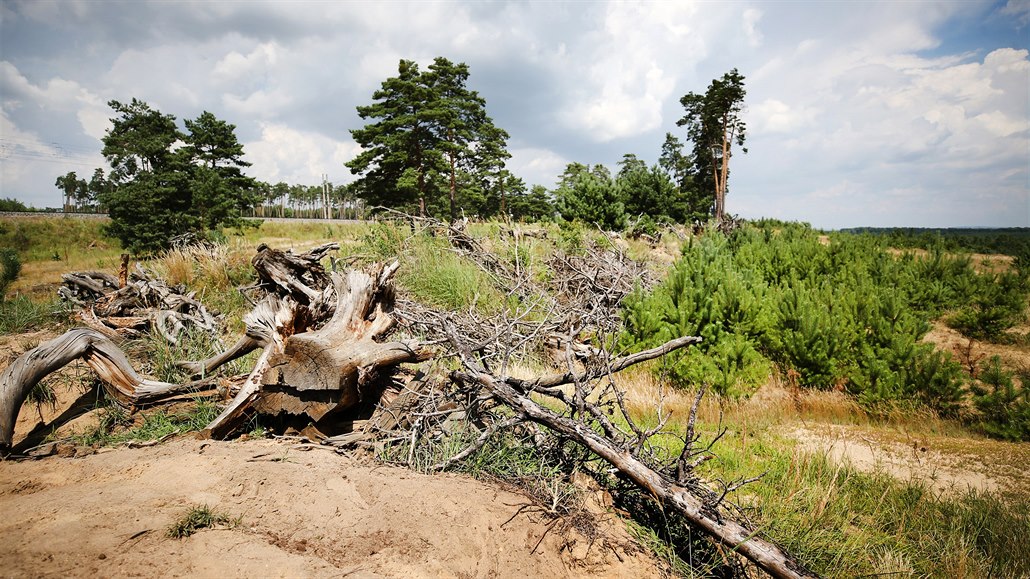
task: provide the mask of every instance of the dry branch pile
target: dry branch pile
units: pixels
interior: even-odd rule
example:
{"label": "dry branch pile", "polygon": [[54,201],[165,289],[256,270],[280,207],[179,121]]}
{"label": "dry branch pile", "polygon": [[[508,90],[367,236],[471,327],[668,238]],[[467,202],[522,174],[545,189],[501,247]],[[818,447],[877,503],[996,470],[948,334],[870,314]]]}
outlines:
{"label": "dry branch pile", "polygon": [[[713,490],[693,470],[712,455],[694,432],[695,412],[691,412],[683,453],[670,459],[655,451],[650,441],[664,430],[668,417],[658,408],[658,425],[647,429],[633,422],[612,374],[701,341],[685,335],[650,351],[616,357],[606,349],[618,327],[618,307],[635,284],[650,284],[648,273],[610,242],[588,248],[578,256],[556,255],[550,260],[551,274],[545,283],[490,251],[460,227],[403,215],[411,225],[446,235],[454,250],[478,265],[518,299],[516,308],[489,319],[473,312],[440,312],[408,300],[396,301],[393,279],[399,264],[373,264],[365,268],[327,272],[321,263],[337,246],[331,243],[299,255],[261,246],[252,261],[257,273],[255,307],[245,316],[246,334],[224,352],[209,359],[181,363],[197,376],[207,376],[228,361],[260,348],[261,355],[230,404],[202,433],[222,439],[242,427],[253,413],[300,416],[310,425],[307,436],[342,449],[355,446],[407,448],[409,463],[422,442],[462,432],[469,444],[432,465],[441,471],[469,457],[502,432],[514,429],[533,433],[536,445],[553,440],[572,441],[609,465],[621,480],[628,480],[714,538],[776,577],[812,576],[786,552],[761,537],[727,510],[726,494],[745,480]],[[106,331],[74,330],[23,355],[0,376],[0,448],[10,449],[15,417],[28,391],[43,376],[74,359],[82,358],[97,372],[114,401],[128,408],[197,386],[163,384],[139,378],[114,340],[122,335],[112,317],[143,317],[173,340],[178,332],[174,322],[212,328],[215,320],[190,296],[137,273],[124,288],[103,276],[69,274],[62,294],[82,305],[92,326],[102,325]],[[508,369],[522,353],[543,349],[548,343],[561,363],[557,372],[532,379],[512,378]],[[419,337],[399,340],[397,329]],[[517,257],[521,235],[511,235]]]}

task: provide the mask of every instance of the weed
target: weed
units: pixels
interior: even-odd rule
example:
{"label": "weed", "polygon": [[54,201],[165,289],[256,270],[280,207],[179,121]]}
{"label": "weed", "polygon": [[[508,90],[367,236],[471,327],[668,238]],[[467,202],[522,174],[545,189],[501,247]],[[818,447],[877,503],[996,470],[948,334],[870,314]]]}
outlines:
{"label": "weed", "polygon": [[160,440],[169,436],[181,433],[201,430],[218,415],[218,408],[212,401],[199,397],[177,412],[164,408],[141,413],[135,419],[114,404],[103,406],[98,411],[99,418],[96,425],[73,436],[73,440],[79,445],[95,447],[111,446],[131,441],[140,442]]}
{"label": "weed", "polygon": [[398,271],[398,282],[411,292],[416,299],[434,306],[460,311],[475,309],[485,313],[497,313],[506,302],[505,297],[493,283],[490,277],[473,263],[463,259],[448,248],[445,240],[420,235],[412,239],[402,253],[405,266]]}
{"label": "weed", "polygon": [[16,251],[10,248],[2,248],[0,251],[0,302],[3,302],[8,286],[17,278],[21,271],[21,261]]}
{"label": "weed", "polygon": [[166,530],[167,538],[180,539],[187,538],[200,529],[213,527],[217,525],[225,525],[233,528],[242,525],[242,517],[232,518],[225,514],[213,511],[208,505],[194,505]]}

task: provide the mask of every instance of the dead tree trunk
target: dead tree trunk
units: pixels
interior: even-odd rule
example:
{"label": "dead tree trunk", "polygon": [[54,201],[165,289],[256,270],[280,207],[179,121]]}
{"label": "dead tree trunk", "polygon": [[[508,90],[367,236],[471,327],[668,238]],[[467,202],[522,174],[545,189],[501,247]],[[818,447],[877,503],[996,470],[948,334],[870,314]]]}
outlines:
{"label": "dead tree trunk", "polygon": [[123,407],[131,407],[169,397],[197,387],[204,383],[173,384],[145,379],[137,374],[120,348],[98,331],[80,328],[72,330],[25,353],[17,359],[0,374],[0,451],[7,452],[12,444],[14,427],[22,404],[32,388],[48,375],[77,359],[82,359],[99,375],[109,396]]}
{"label": "dead tree trunk", "polygon": [[345,410],[379,394],[372,386],[379,372],[405,362],[415,362],[426,358],[427,354],[417,341],[378,342],[396,323],[390,314],[393,304],[392,278],[399,264],[395,262],[387,267],[380,266],[368,271],[352,270],[346,274],[334,273],[332,279],[336,300],[334,316],[319,329],[285,337],[280,348],[276,342],[268,346],[246,385],[223,415],[215,419],[204,432],[216,438],[231,433],[250,412],[305,414],[317,422],[331,412]]}

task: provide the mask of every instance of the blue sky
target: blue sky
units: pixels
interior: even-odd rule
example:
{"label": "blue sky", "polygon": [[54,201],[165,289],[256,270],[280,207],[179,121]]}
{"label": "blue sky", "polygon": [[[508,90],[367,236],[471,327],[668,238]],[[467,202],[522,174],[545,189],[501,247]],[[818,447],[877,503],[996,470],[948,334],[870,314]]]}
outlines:
{"label": "blue sky", "polygon": [[362,125],[355,112],[404,57],[427,65],[437,55],[470,64],[470,86],[481,93],[495,122],[511,134],[509,168],[528,182],[552,187],[567,162],[614,165],[627,152],[654,163],[666,132],[684,136],[674,123],[682,114],[679,98],[735,67],[747,78],[748,154],[734,156],[726,205],[732,214],[806,221],[823,228],[862,226],[1030,226],[1030,0],[991,2],[376,2],[19,2],[3,0],[0,6],[0,194],[40,207],[61,203],[54,179],[72,169],[84,177],[105,163],[98,152],[112,112],[105,103],[139,98],[180,119],[197,117],[204,109],[236,125],[256,178],[314,185],[324,172],[337,184],[354,179],[343,165],[359,151],[348,131]]}

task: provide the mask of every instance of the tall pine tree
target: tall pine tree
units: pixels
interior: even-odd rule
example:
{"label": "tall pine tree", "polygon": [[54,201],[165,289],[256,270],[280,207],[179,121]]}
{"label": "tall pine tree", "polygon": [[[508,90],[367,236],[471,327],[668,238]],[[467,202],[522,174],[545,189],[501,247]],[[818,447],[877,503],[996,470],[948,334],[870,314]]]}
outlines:
{"label": "tall pine tree", "polygon": [[680,101],[685,110],[685,115],[677,122],[677,126],[687,126],[688,138],[694,143],[694,162],[697,169],[696,177],[703,190],[713,192],[715,219],[721,224],[725,211],[725,199],[732,147],[735,142],[746,153],[747,149],[743,147],[746,136],[746,125],[741,117],[745,98],[744,78],[735,68],[721,78],[713,80],[704,94],[687,93]]}
{"label": "tall pine tree", "polygon": [[[422,216],[430,209],[446,204],[452,219],[457,217],[463,198],[473,205],[481,205],[488,179],[497,177],[509,155],[505,148],[507,133],[496,127],[486,113],[484,99],[466,86],[469,76],[468,65],[439,57],[423,73],[413,61],[400,60],[397,76],[387,79],[373,95],[372,105],[357,107],[359,117],[373,122],[350,132],[364,150],[346,165],[360,178],[354,183],[358,193],[369,205],[380,205],[409,210],[416,208]],[[463,187],[469,190],[465,196],[458,190]]]}

